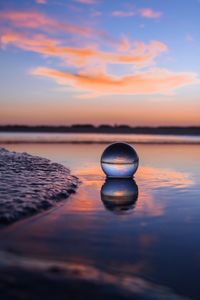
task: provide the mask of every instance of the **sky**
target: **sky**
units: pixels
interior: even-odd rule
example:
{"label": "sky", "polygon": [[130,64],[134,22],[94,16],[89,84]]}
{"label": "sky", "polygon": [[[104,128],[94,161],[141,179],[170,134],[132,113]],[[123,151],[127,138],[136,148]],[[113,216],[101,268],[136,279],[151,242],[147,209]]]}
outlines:
{"label": "sky", "polygon": [[35,125],[39,124],[64,125],[90,123],[95,125],[104,124],[127,124],[133,126],[142,126],[175,125],[179,126],[200,125],[200,40],[199,36],[200,24],[200,0],[20,0],[0,1],[0,124],[22,124]]}

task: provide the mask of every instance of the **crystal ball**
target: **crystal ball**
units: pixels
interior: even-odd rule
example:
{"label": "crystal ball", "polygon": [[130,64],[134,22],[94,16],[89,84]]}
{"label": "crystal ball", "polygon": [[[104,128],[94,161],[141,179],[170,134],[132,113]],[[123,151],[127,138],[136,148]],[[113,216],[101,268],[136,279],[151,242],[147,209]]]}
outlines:
{"label": "crystal ball", "polygon": [[122,211],[126,210],[133,209],[137,200],[138,196],[138,187],[134,180],[132,179],[128,179],[122,178],[124,179],[114,178],[107,178],[101,189],[101,199],[106,209],[114,211]]}
{"label": "crystal ball", "polygon": [[111,144],[104,150],[104,151],[101,157],[101,165],[102,169],[108,178],[129,178],[133,177],[133,176],[137,170],[139,163],[139,158],[134,148],[129,145],[130,144],[119,142]]}

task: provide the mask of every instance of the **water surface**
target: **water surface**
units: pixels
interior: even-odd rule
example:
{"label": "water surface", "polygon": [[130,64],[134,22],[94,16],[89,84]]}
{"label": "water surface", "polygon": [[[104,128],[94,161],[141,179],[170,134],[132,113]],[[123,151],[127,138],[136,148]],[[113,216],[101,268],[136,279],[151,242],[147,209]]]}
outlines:
{"label": "water surface", "polygon": [[[105,182],[105,178],[98,161],[106,145],[98,144],[58,144],[13,143],[5,146],[10,150],[25,152],[45,157],[71,168],[72,173],[80,178],[82,182],[76,194],[52,210],[22,221],[1,230],[0,234],[1,244],[1,249],[15,249],[18,253],[35,258],[52,259],[63,262],[71,262],[82,265],[88,265],[98,270],[127,278],[135,276],[149,282],[166,287],[176,294],[193,299],[199,299],[200,249],[200,159],[200,145],[163,145],[153,144],[136,145],[136,150],[140,158],[140,165],[134,179],[138,189],[138,193],[130,205],[107,205],[102,197],[101,189]],[[112,183],[108,190],[113,192],[113,198],[118,186]],[[122,184],[121,195],[127,201],[126,188]],[[169,297],[163,299],[173,299]]]}
{"label": "water surface", "polygon": [[146,144],[200,144],[200,136],[196,135],[163,135],[159,134],[155,135],[151,134],[115,134],[77,133],[24,133],[0,132],[0,143],[4,143],[8,144],[13,143],[50,143],[48,144],[57,143],[92,143],[105,144],[113,142],[121,142],[121,141],[129,143]]}

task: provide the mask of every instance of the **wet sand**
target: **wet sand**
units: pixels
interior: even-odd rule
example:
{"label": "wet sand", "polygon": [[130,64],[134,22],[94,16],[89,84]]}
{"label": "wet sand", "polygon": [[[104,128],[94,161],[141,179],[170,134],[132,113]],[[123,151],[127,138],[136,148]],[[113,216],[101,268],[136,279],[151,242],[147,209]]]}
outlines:
{"label": "wet sand", "polygon": [[25,153],[21,153],[11,152],[3,148],[0,148],[0,201],[1,205],[0,214],[0,225],[11,223],[24,217],[32,215],[51,207],[57,202],[68,197],[70,194],[75,192],[78,184],[78,178],[71,175],[69,169],[57,163],[53,163],[48,159],[35,156]]}

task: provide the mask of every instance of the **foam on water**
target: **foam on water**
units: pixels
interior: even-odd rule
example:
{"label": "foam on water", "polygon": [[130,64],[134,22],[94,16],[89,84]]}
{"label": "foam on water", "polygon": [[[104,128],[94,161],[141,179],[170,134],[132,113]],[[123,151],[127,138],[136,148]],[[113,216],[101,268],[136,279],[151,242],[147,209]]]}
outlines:
{"label": "foam on water", "polygon": [[31,215],[40,211],[51,207],[59,200],[67,198],[70,194],[75,192],[78,184],[78,178],[71,175],[69,169],[57,163],[53,163],[47,159],[30,155],[26,153],[21,153],[11,152],[0,147],[0,203],[1,207],[0,212],[0,224],[13,222],[25,216]]}

